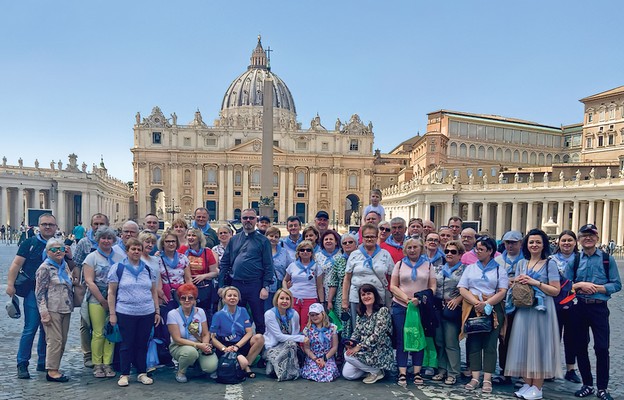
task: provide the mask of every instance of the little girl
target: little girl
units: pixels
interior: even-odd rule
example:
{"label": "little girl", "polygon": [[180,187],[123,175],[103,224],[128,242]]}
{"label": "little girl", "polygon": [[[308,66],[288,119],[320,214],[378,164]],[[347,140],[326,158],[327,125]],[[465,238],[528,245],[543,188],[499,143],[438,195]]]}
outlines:
{"label": "little girl", "polygon": [[309,319],[307,325],[302,332],[305,338],[303,346],[306,357],[301,372],[303,378],[319,382],[331,382],[341,375],[340,374],[334,357],[338,349],[338,342],[337,327],[329,322],[329,319],[322,305],[318,303],[313,303],[309,309]]}

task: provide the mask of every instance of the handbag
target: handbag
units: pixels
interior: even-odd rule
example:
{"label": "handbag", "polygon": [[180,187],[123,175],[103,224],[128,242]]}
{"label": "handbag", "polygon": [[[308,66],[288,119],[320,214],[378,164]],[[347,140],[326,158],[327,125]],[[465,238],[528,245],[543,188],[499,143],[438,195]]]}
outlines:
{"label": "handbag", "polygon": [[526,308],[534,306],[535,297],[535,293],[533,287],[527,284],[523,284],[515,281],[511,288],[511,296],[513,305],[518,308]]}
{"label": "handbag", "polygon": [[122,337],[119,328],[119,324],[111,325],[110,320],[109,322],[107,317],[107,321],[106,324],[104,328],[104,335],[107,340],[112,343],[119,343],[122,341]]}
{"label": "handbag", "polygon": [[468,334],[483,333],[490,333],[493,329],[493,319],[492,315],[483,315],[481,316],[472,317],[467,319],[464,325],[464,333]]}
{"label": "handbag", "polygon": [[423,350],[426,346],[426,340],[424,330],[421,324],[420,312],[418,307],[411,302],[409,302],[407,307],[403,333],[403,337],[404,351],[418,351]]}
{"label": "handbag", "polygon": [[35,284],[34,279],[29,276],[22,268],[20,270],[14,282],[14,286],[16,290],[16,294],[20,297],[26,297],[30,291],[34,290]]}
{"label": "handbag", "polygon": [[73,284],[73,304],[74,308],[81,306],[84,300],[87,288],[83,278],[82,268],[75,267],[72,272]]}

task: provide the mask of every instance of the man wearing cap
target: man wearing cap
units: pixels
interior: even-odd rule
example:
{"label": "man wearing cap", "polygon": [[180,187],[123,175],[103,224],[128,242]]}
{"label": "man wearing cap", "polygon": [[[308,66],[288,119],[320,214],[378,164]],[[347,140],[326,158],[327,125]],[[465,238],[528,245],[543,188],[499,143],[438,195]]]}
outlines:
{"label": "man wearing cap", "polygon": [[[495,257],[495,261],[506,269],[509,277],[511,287],[514,279],[516,264],[524,258],[521,251],[523,236],[519,231],[509,231],[504,234],[502,239],[505,249],[499,256]],[[508,340],[510,335],[514,316],[514,312],[507,314],[504,326],[504,331],[501,331],[498,350],[499,358],[499,364],[501,371],[504,371],[506,361]],[[493,379],[493,383],[506,384],[511,384],[511,377],[506,376],[504,377],[498,376]],[[509,289],[505,302],[509,307],[511,300],[511,291]]]}
{"label": "man wearing cap", "polygon": [[266,231],[271,225],[271,220],[266,216],[260,216],[256,225],[256,227],[257,231],[263,235],[267,234],[266,233]]}
{"label": "man wearing cap", "polygon": [[386,241],[380,244],[381,248],[389,252],[395,264],[397,262],[404,258],[403,248],[403,244],[405,240],[405,236],[407,229],[406,223],[405,219],[400,217],[392,218],[390,222],[391,232],[390,236],[386,240]]}
{"label": "man wearing cap", "polygon": [[328,230],[329,224],[329,216],[327,212],[323,210],[317,212],[314,223],[315,227],[319,230],[319,237],[322,237],[324,233]]}
{"label": "man wearing cap", "polygon": [[612,400],[611,396],[607,390],[609,379],[609,370],[610,366],[609,353],[610,328],[609,323],[609,310],[607,303],[613,293],[620,291],[622,286],[616,262],[611,255],[603,255],[603,251],[597,248],[598,239],[598,228],[593,224],[586,224],[579,229],[578,239],[582,248],[575,260],[568,265],[565,272],[566,278],[573,282],[573,289],[576,294],[576,303],[572,307],[572,312],[575,317],[576,325],[573,341],[579,369],[584,385],[575,393],[575,397],[587,397],[594,393],[592,372],[588,354],[589,330],[591,328],[594,341],[594,349],[596,357],[597,398],[604,400]]}

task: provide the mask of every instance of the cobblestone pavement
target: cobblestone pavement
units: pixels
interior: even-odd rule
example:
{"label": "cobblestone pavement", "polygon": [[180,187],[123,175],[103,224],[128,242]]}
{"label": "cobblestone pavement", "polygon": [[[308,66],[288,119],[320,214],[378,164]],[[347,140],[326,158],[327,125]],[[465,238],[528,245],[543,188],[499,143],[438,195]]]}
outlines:
{"label": "cobblestone pavement", "polygon": [[[156,371],[153,376],[156,383],[146,387],[132,380],[128,388],[119,388],[116,384],[116,379],[95,379],[92,375],[92,370],[83,367],[79,339],[79,315],[75,311],[71,321],[70,335],[61,368],[70,378],[70,382],[62,384],[46,382],[44,373],[36,372],[33,363],[36,358],[34,353],[30,368],[32,378],[28,380],[17,380],[15,357],[24,319],[11,320],[2,309],[0,315],[0,335],[3,339],[0,346],[0,400],[9,399],[70,398],[77,399],[147,398],[170,399],[214,398],[235,399],[317,399],[321,398],[342,399],[413,399],[450,400],[487,398],[492,399],[513,399],[513,390],[511,386],[494,386],[494,394],[482,395],[479,390],[472,393],[465,391],[461,385],[450,387],[428,381],[424,388],[416,389],[412,384],[405,390],[395,384],[395,377],[389,377],[373,385],[366,385],[360,382],[350,382],[341,378],[333,383],[316,383],[304,380],[277,383],[260,372],[255,380],[249,380],[239,385],[225,385],[214,383],[208,378],[191,379],[186,385],[175,382],[173,368],[166,368]],[[611,313],[611,367],[610,390],[615,399],[624,397],[624,374],[621,368],[624,351],[624,298],[620,292],[609,302]],[[3,308],[8,298],[4,296],[7,271],[17,249],[15,245],[7,246],[0,242],[0,303]],[[545,384],[544,399],[571,399],[579,386],[563,380]],[[620,261],[620,274],[623,274],[624,263]],[[592,356],[592,366],[596,365]]]}

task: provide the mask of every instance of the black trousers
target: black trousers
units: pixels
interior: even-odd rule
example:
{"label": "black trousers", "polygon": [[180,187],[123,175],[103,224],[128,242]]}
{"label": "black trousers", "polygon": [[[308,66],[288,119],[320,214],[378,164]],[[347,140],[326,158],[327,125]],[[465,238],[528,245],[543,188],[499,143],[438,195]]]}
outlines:
{"label": "black trousers", "polygon": [[607,389],[609,378],[609,340],[610,334],[609,317],[610,313],[606,303],[594,304],[587,304],[580,301],[577,304],[572,306],[572,311],[576,325],[572,331],[574,332],[574,352],[577,357],[578,367],[582,377],[583,385],[593,386],[593,378],[588,354],[589,334],[591,328],[594,341],[594,349],[596,357],[596,378],[598,390]]}
{"label": "black trousers", "polygon": [[557,310],[557,315],[559,326],[560,341],[563,337],[565,360],[566,365],[574,365],[576,362],[576,358],[574,340],[574,331],[576,328],[576,317],[573,313],[572,307],[567,309],[561,309]]}
{"label": "black trousers", "polygon": [[122,314],[117,311],[118,322],[122,340],[120,344],[120,369],[122,375],[130,375],[131,364],[134,364],[138,374],[147,372],[146,359],[148,346],[148,342],[152,327],[154,326],[154,313],[138,316]]}

